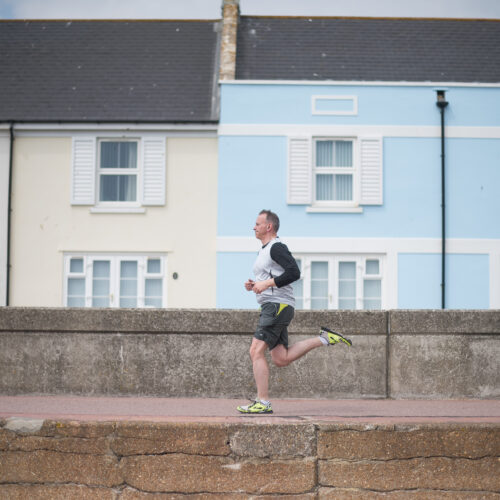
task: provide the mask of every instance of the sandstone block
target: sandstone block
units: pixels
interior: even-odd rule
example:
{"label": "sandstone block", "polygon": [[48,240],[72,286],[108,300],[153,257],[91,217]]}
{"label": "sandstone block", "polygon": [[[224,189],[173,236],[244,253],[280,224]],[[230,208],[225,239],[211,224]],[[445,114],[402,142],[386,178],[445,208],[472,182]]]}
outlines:
{"label": "sandstone block", "polygon": [[0,483],[75,483],[85,485],[113,487],[122,483],[122,479],[116,458],[109,455],[95,455],[73,454],[45,451],[37,451],[30,453],[16,451],[12,452],[0,452]]}
{"label": "sandstone block", "polygon": [[121,456],[145,454],[174,453],[180,453],[206,455],[226,455],[230,454],[228,430],[226,426],[221,424],[212,425],[195,423],[191,424],[163,423],[125,422],[117,426],[116,437],[112,441],[111,446],[114,452]]}
{"label": "sandstone block", "polygon": [[231,436],[230,443],[232,452],[239,456],[248,457],[286,457],[311,456],[315,454],[316,450],[316,433],[314,425],[310,424],[278,424],[269,426],[255,425],[240,426]]}
{"label": "sandstone block", "polygon": [[107,488],[91,487],[72,485],[49,486],[43,485],[0,485],[0,497],[4,500],[26,500],[30,499],[43,500],[116,500],[116,493],[112,490]]}
{"label": "sandstone block", "polygon": [[[245,493],[203,493],[186,495],[182,494],[158,493],[147,493],[134,490],[130,488],[126,488],[121,493],[119,500],[249,500],[249,495]],[[305,493],[307,494],[289,495],[252,495],[251,500],[315,500],[317,497],[315,493]]]}
{"label": "sandstone block", "polygon": [[390,426],[380,429],[347,429],[327,430],[321,429],[318,433],[318,458],[333,458],[353,460],[372,459],[384,460],[423,457],[476,458],[491,456],[500,456],[500,426],[476,426],[419,426],[407,429],[402,428],[396,429]]}
{"label": "sandstone block", "polygon": [[372,489],[382,491],[412,489],[424,489],[485,491],[492,492],[500,491],[500,459],[497,457],[474,460],[441,458],[420,458],[408,460],[348,462],[337,460],[319,461],[319,483],[323,486],[333,486],[341,488],[349,488]]}
{"label": "sandstone block", "polygon": [[142,491],[155,492],[181,492],[190,493],[205,492],[216,493],[243,492],[257,494],[303,493],[311,491],[315,486],[316,466],[315,461],[310,459],[294,460],[252,460],[237,462],[225,457],[210,457],[179,455],[163,455],[159,456],[144,456],[126,457],[122,460],[124,479],[127,484]]}
{"label": "sandstone block", "polygon": [[319,500],[420,500],[500,500],[500,493],[477,492],[465,491],[467,492],[433,490],[403,491],[380,492],[356,489],[330,488],[320,488],[318,495]]}

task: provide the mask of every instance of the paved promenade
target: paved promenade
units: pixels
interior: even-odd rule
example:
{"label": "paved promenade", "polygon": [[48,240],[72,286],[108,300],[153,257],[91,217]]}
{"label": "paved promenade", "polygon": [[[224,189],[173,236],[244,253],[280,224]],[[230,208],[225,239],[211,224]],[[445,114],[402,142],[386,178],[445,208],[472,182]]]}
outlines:
{"label": "paved promenade", "polygon": [[44,396],[0,396],[0,419],[15,417],[37,419],[94,421],[141,420],[163,422],[226,422],[231,423],[255,420],[267,423],[276,422],[311,421],[373,423],[438,423],[442,422],[469,423],[500,423],[500,400],[332,400],[310,399],[281,399],[272,401],[274,414],[262,416],[247,416],[238,414],[236,406],[245,402],[240,399],[106,397]]}

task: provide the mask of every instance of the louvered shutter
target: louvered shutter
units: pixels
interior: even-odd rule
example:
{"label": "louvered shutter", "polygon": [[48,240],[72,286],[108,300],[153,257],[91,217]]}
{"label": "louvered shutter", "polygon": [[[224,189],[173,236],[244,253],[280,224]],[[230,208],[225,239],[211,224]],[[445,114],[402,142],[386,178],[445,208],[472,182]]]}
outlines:
{"label": "louvered shutter", "polygon": [[381,205],[383,202],[383,183],[382,138],[378,137],[372,138],[360,138],[360,204],[365,205]]}
{"label": "louvered shutter", "polygon": [[76,205],[93,205],[95,202],[95,183],[96,161],[96,141],[95,137],[74,137],[72,147],[72,176],[71,199],[71,204]]}
{"label": "louvered shutter", "polygon": [[288,143],[288,161],[287,194],[287,204],[311,204],[311,140],[307,137],[290,137]]}
{"label": "louvered shutter", "polygon": [[143,205],[165,205],[165,181],[166,177],[165,173],[166,167],[165,151],[166,147],[165,138],[151,138],[145,137],[143,140]]}

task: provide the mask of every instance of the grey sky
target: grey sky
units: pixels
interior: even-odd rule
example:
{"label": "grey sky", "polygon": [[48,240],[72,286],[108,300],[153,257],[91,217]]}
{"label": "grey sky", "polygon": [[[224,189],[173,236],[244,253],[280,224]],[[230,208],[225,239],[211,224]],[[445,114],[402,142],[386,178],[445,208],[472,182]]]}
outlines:
{"label": "grey sky", "polygon": [[[500,0],[240,0],[240,10],[243,15],[361,16],[374,17],[435,17],[500,19]],[[222,0],[0,0],[0,19],[111,19],[115,18],[120,19],[220,19]]]}

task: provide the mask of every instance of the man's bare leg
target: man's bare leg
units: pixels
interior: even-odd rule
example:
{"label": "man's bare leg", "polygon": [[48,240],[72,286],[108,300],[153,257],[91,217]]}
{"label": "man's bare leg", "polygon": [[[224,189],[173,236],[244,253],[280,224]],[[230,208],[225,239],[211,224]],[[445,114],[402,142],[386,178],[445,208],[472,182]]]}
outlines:
{"label": "man's bare leg", "polygon": [[250,350],[250,355],[252,360],[254,377],[257,388],[257,396],[259,400],[268,401],[269,373],[269,367],[265,357],[265,353],[268,348],[266,342],[255,338],[253,338]]}
{"label": "man's bare leg", "polygon": [[313,337],[298,342],[287,348],[281,344],[277,345],[271,352],[272,359],[276,366],[283,367],[288,365],[294,361],[300,358],[312,350],[323,345],[319,337]]}

